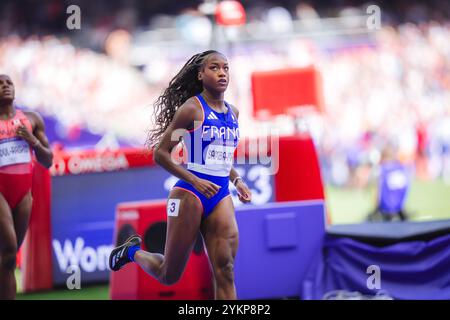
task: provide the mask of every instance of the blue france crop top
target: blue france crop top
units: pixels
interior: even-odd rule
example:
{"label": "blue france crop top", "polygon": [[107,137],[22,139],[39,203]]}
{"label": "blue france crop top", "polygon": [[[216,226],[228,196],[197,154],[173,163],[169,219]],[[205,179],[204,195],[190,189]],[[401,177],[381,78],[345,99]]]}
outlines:
{"label": "blue france crop top", "polygon": [[224,102],[228,110],[227,113],[220,113],[212,110],[201,95],[197,95],[196,97],[200,103],[203,113],[203,120],[201,125],[194,123],[194,128],[183,135],[183,142],[186,147],[188,160],[187,165],[187,169],[205,174],[224,177],[229,176],[234,158],[234,153],[239,141],[239,129],[238,120],[228,103]]}

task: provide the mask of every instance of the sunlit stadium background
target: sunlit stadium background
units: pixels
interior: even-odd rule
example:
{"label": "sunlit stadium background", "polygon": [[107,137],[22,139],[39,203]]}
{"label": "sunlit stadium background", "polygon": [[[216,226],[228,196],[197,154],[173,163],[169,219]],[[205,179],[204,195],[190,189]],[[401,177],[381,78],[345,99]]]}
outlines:
{"label": "sunlit stadium background", "polygon": [[[40,112],[45,118],[50,139],[55,152],[143,147],[151,124],[152,104],[168,83],[189,57],[212,46],[226,54],[230,63],[231,81],[225,98],[239,107],[242,136],[253,137],[266,128],[276,128],[281,136],[308,132],[312,138],[318,157],[325,194],[326,211],[331,225],[364,223],[376,205],[379,169],[384,150],[394,147],[397,159],[411,170],[412,176],[405,206],[408,222],[424,222],[450,219],[450,3],[445,1],[363,1],[353,0],[311,1],[293,0],[241,1],[246,15],[245,24],[234,26],[217,25],[211,6],[221,1],[197,1],[145,0],[123,1],[2,0],[0,4],[0,72],[10,75],[16,84],[16,105]],[[252,83],[254,73],[276,70],[313,70],[321,83],[311,90],[318,103],[291,107],[273,114],[268,110],[255,110]],[[18,299],[110,299],[108,283],[102,282],[83,286],[82,290],[53,289],[49,291],[24,293],[20,284]],[[81,29],[69,30],[66,24],[70,14],[65,11],[73,3],[81,8]],[[380,8],[380,25],[376,26],[376,11],[367,11],[372,4]],[[17,280],[22,283],[21,269],[17,268]],[[75,208],[81,198],[70,204]],[[299,93],[306,88],[295,88]]]}

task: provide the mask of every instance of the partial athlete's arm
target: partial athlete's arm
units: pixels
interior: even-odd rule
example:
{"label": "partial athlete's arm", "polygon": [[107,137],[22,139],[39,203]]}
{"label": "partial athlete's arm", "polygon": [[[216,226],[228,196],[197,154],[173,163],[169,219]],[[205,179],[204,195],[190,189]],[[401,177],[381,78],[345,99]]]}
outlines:
{"label": "partial athlete's arm", "polygon": [[26,141],[27,141],[34,151],[37,159],[40,164],[47,168],[51,167],[53,159],[53,155],[51,150],[49,146],[48,139],[45,133],[45,127],[44,122],[41,116],[34,112],[26,112],[27,117],[29,118],[33,128],[33,132],[31,134],[28,130],[24,125],[20,126],[17,131],[17,135],[21,137]]}
{"label": "partial athlete's arm", "polygon": [[[238,197],[241,202],[246,203],[251,202],[251,191],[243,180],[242,178],[236,181],[236,185],[235,186],[238,192]],[[230,181],[234,183],[235,180],[239,175],[237,171],[236,171],[234,167],[232,167],[230,171]],[[237,118],[239,118],[239,111],[237,108],[232,105],[230,105],[233,111]]]}
{"label": "partial athlete's arm", "polygon": [[171,159],[171,151],[179,142],[183,133],[196,120],[196,114],[200,110],[193,99],[189,99],[177,110],[172,121],[162,136],[159,144],[155,148],[153,152],[154,161],[174,176],[187,182],[194,186],[197,190],[209,198],[216,194],[219,189],[219,186],[206,180],[199,178]]}

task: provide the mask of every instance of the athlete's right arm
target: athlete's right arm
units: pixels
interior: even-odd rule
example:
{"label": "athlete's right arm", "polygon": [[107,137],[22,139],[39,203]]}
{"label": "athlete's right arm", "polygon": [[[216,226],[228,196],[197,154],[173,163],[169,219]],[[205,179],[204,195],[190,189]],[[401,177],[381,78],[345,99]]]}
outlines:
{"label": "athlete's right arm", "polygon": [[199,178],[171,159],[171,151],[179,142],[183,133],[196,121],[201,121],[202,116],[200,109],[193,98],[186,101],[176,112],[172,121],[162,136],[160,142],[153,151],[153,157],[154,161],[170,173],[175,176],[191,184],[200,192],[209,198],[216,194],[220,187],[210,181]]}

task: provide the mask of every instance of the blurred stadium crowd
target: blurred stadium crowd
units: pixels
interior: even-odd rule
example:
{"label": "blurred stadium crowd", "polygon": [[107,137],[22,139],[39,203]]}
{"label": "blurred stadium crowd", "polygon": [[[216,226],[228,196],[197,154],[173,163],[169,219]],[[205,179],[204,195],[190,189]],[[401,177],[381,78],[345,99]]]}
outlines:
{"label": "blurred stadium crowd", "polygon": [[[198,7],[201,1],[71,1],[18,1],[2,0],[0,15],[0,71],[12,75],[17,87],[17,103],[55,117],[67,128],[79,126],[101,134],[109,133],[132,144],[143,145],[150,124],[152,103],[190,55],[208,48],[212,37],[221,38],[216,44],[231,60],[231,82],[226,98],[240,108],[242,133],[247,136],[274,125],[283,133],[292,133],[307,124],[318,147],[325,181],[337,185],[363,185],[368,182],[370,168],[379,163],[383,149],[395,145],[402,161],[415,164],[417,176],[424,178],[443,178],[450,182],[450,40],[450,3],[439,1],[400,1],[381,3],[382,25],[381,30],[367,30],[367,3],[360,1],[315,1],[311,3],[295,1],[245,1],[248,25],[237,28],[214,28],[210,20]],[[253,71],[305,66],[314,65],[319,70],[323,83],[324,112],[309,111],[296,119],[288,115],[255,121],[253,117],[250,76]],[[65,8],[72,3],[80,5],[82,12],[82,30],[67,31]]]}
{"label": "blurred stadium crowd", "polygon": [[[65,26],[67,7],[72,4],[79,5],[83,10],[83,27],[86,31],[84,37],[94,37],[102,30],[109,32],[118,28],[124,28],[131,32],[141,29],[157,29],[175,26],[177,18],[181,13],[198,9],[196,8],[205,1],[199,0],[186,0],[182,1],[170,0],[117,0],[101,1],[79,0],[2,0],[0,15],[1,19],[0,36],[15,34],[22,36],[27,36],[31,34],[44,35],[55,34],[59,35],[67,33]],[[248,21],[264,20],[270,8],[279,7],[286,8],[294,19],[305,19],[313,17],[328,17],[349,14],[362,7],[366,7],[373,2],[358,0],[317,0],[313,1],[285,0],[247,0],[242,2],[246,10]],[[398,0],[394,1],[374,1],[382,6],[385,23],[400,23],[409,22],[418,23],[430,20],[445,22],[449,17],[449,10],[450,4],[445,1],[435,0]]]}

